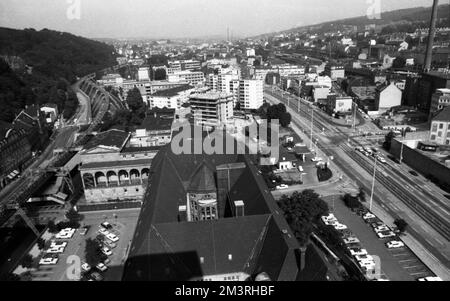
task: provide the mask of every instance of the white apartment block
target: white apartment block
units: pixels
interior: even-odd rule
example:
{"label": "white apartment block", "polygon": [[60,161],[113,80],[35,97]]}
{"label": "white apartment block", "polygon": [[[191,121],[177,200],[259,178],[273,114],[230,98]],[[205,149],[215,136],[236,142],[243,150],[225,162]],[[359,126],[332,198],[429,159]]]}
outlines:
{"label": "white apartment block", "polygon": [[251,110],[255,110],[259,108],[263,105],[264,97],[263,91],[264,87],[264,83],[263,80],[240,80],[239,84],[239,88],[238,97],[242,109]]}
{"label": "white apartment block", "polygon": [[171,82],[187,82],[190,84],[195,86],[200,85],[204,85],[205,81],[204,73],[200,71],[179,71],[168,75],[168,81]]}

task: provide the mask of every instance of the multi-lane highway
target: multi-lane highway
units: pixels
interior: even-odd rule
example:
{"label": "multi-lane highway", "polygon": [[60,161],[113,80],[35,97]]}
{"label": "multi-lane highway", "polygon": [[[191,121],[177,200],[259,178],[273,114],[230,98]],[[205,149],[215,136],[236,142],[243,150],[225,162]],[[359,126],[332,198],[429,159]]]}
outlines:
{"label": "multi-lane highway", "polygon": [[[395,217],[401,214],[400,210],[393,210],[395,205],[389,203],[389,196],[386,195],[386,191],[394,196],[421,218],[420,222],[425,223],[432,227],[442,237],[424,237],[423,232],[419,234],[416,228],[410,227],[409,233],[431,251],[441,262],[450,267],[450,252],[449,247],[450,229],[449,216],[450,208],[444,200],[444,196],[430,192],[427,184],[411,178],[392,161],[385,165],[377,164],[376,183],[374,201],[380,204]],[[370,178],[373,173],[374,167],[373,158],[369,158],[355,151],[354,147],[361,143],[352,137],[349,132],[346,133],[334,125],[330,125],[330,120],[317,111],[314,114],[314,140],[326,155],[334,157],[334,163],[353,180],[370,191],[370,181],[365,181],[358,176],[359,174],[355,167],[366,172],[365,177]],[[286,94],[282,96],[282,92],[265,89],[266,98],[274,102],[283,102],[287,105],[288,99],[291,110],[300,113],[293,117],[293,123],[309,132],[311,120],[311,109],[306,102],[300,100],[300,108],[298,107],[299,99]]]}

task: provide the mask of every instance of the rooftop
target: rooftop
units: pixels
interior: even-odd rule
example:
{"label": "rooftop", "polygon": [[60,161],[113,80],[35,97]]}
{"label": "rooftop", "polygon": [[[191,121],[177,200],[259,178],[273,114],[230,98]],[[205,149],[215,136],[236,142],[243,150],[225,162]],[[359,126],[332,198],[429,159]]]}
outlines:
{"label": "rooftop", "polygon": [[232,94],[224,92],[206,91],[208,92],[203,93],[199,93],[193,94],[189,97],[192,99],[196,99],[211,100],[215,100],[224,99],[230,97],[232,97]]}
{"label": "rooftop", "polygon": [[142,167],[142,166],[150,168],[152,161],[152,159],[139,159],[137,160],[133,160],[115,161],[110,161],[94,162],[83,164],[80,168],[80,170],[108,168],[110,169],[116,167],[133,167],[137,166]]}
{"label": "rooftop", "polygon": [[194,88],[193,86],[186,84],[187,85],[183,85],[169,89],[163,90],[158,91],[152,94],[152,96],[159,97],[172,97],[176,96],[180,93]]}
{"label": "rooftop", "polygon": [[450,122],[450,106],[447,106],[441,111],[433,118],[433,121],[437,121]]}
{"label": "rooftop", "polygon": [[91,149],[102,146],[108,148],[112,148],[121,151],[128,139],[130,134],[124,131],[118,130],[113,129],[99,134],[92,138],[85,146],[85,150]]}
{"label": "rooftop", "polygon": [[[174,154],[169,146],[165,146],[153,160],[150,173],[149,185],[153,189],[148,189],[145,195],[141,212],[126,264],[123,279],[128,280],[188,280],[200,276],[242,272],[252,276],[265,271],[273,280],[296,280],[299,274],[297,258],[298,244],[263,179],[258,173],[249,156],[239,155]],[[191,222],[180,221],[179,206],[186,206],[187,192],[191,190],[211,191],[217,187],[218,220]],[[245,208],[245,216],[234,216],[229,206],[235,201],[243,201]],[[306,264],[316,266],[318,271],[323,264],[319,260]]]}
{"label": "rooftop", "polygon": [[148,130],[158,131],[159,130],[170,130],[175,117],[175,110],[166,108],[161,109],[155,108],[148,112],[146,117],[138,128],[144,128]]}

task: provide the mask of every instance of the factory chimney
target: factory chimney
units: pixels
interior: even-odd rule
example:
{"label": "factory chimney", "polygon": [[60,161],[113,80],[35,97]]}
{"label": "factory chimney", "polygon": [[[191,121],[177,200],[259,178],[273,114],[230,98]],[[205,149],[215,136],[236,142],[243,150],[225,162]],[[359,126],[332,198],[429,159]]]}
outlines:
{"label": "factory chimney", "polygon": [[435,36],[436,28],[436,24],[438,9],[438,4],[439,0],[433,0],[433,2],[431,18],[429,29],[428,41],[427,46],[425,60],[424,68],[424,72],[427,72],[431,70],[432,56],[433,44]]}

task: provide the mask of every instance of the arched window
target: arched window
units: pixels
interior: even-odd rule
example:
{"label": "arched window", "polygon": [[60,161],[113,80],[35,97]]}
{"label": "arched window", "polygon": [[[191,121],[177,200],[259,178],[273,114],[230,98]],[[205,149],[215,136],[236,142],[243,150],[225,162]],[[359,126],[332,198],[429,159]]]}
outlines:
{"label": "arched window", "polygon": [[102,172],[96,172],[95,175],[95,180],[97,184],[97,186],[101,186],[105,187],[107,184],[107,179],[104,173]]}
{"label": "arched window", "polygon": [[93,189],[95,187],[94,176],[90,173],[85,173],[84,175],[83,173],[83,177],[84,187],[86,189]]}

